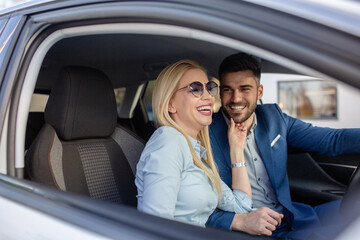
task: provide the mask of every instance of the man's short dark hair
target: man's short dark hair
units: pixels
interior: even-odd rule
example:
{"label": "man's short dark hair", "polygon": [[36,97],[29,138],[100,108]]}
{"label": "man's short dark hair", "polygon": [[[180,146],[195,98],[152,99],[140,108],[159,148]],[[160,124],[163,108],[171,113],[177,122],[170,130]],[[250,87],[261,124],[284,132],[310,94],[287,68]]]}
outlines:
{"label": "man's short dark hair", "polygon": [[259,86],[260,82],[260,78],[261,70],[260,60],[246,53],[242,52],[227,56],[222,62],[219,67],[219,71],[218,71],[220,82],[223,74],[233,72],[244,71],[248,70],[252,71],[254,75],[257,79],[257,83]]}

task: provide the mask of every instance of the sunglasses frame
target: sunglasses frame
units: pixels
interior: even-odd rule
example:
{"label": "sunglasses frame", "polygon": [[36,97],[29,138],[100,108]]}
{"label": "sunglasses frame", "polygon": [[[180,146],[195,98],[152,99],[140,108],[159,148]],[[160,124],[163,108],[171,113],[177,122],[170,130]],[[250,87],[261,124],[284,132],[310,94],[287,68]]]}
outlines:
{"label": "sunglasses frame", "polygon": [[[205,84],[200,82],[198,81],[194,81],[188,85],[179,89],[177,89],[177,91],[182,90],[186,88],[188,88],[190,89],[192,94],[196,97],[200,97],[203,95],[204,91],[204,84],[205,86],[205,88],[211,96],[215,97],[218,94],[219,88],[218,84],[214,81],[209,81]],[[191,85],[195,83],[196,85],[197,83],[201,84],[202,87],[201,94],[198,96],[194,93],[200,91],[195,91],[193,87]],[[212,83],[213,83],[217,86],[213,88],[215,88],[217,89],[215,94],[213,95],[208,88]],[[211,91],[213,89],[212,87]]]}

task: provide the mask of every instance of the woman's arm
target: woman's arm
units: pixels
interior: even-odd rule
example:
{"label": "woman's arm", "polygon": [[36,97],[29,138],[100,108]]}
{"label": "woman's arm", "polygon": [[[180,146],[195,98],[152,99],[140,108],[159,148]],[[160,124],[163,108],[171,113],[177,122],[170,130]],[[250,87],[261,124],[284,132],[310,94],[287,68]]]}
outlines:
{"label": "woman's arm", "polygon": [[228,130],[228,134],[230,149],[230,155],[232,167],[232,189],[239,190],[243,192],[252,200],[252,194],[250,182],[247,171],[246,164],[245,166],[244,150],[246,142],[247,130],[243,124],[236,124],[231,118],[230,123]]}
{"label": "woman's arm", "polygon": [[145,212],[156,215],[168,218],[173,218],[174,216],[178,193],[180,185],[182,166],[182,154],[178,143],[172,139],[172,140],[160,138],[153,138],[152,141],[147,144],[146,148],[141,156],[137,169],[136,184],[138,188],[138,209]]}
{"label": "woman's arm", "polygon": [[243,124],[235,124],[232,118],[228,130],[228,134],[230,149],[230,155],[232,167],[232,191],[222,180],[222,197],[221,201],[218,206],[219,209],[230,212],[241,213],[247,213],[253,211],[252,205],[252,196],[251,187],[247,171],[245,164],[244,153],[244,149],[246,141],[247,130]]}
{"label": "woman's arm", "polygon": [[220,203],[218,204],[217,208],[227,212],[240,213],[247,213],[257,209],[252,208],[253,203],[249,196],[242,191],[240,190],[235,190],[237,189],[231,190],[222,180],[222,198]]}

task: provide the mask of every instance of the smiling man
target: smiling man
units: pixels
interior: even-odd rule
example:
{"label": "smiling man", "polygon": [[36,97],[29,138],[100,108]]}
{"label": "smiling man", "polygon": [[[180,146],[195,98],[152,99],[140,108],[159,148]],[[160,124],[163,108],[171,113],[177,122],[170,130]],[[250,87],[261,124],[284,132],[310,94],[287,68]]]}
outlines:
{"label": "smiling man", "polygon": [[323,212],[327,212],[338,208],[339,201],[325,204],[315,207],[291,201],[287,171],[287,147],[289,146],[309,152],[315,152],[334,156],[350,153],[360,153],[360,129],[335,129],[315,127],[310,124],[284,114],[276,104],[257,105],[263,94],[263,87],[260,83],[261,67],[257,59],[245,53],[237,53],[224,59],[219,68],[220,86],[220,93],[222,108],[213,115],[213,121],[210,127],[210,135],[213,155],[218,167],[221,178],[231,188],[231,168],[239,166],[231,165],[227,133],[230,117],[237,123],[244,123],[248,130],[245,151],[246,166],[247,170],[251,182],[253,207],[258,209],[247,214],[237,214],[219,211],[214,212],[209,218],[208,225],[222,228],[242,231],[252,234],[259,234],[279,236],[287,236],[301,239],[306,237],[311,232],[310,228],[315,228],[321,226],[320,221]]}
{"label": "smiling man", "polygon": [[240,123],[245,122],[247,127],[251,127],[254,120],[254,112],[256,108],[257,104],[257,100],[261,99],[263,90],[263,86],[259,82],[260,76],[254,75],[252,71],[248,70],[242,71],[232,72],[225,74],[222,80],[221,85],[221,92],[222,112],[226,117],[228,119],[233,118],[236,123]]}

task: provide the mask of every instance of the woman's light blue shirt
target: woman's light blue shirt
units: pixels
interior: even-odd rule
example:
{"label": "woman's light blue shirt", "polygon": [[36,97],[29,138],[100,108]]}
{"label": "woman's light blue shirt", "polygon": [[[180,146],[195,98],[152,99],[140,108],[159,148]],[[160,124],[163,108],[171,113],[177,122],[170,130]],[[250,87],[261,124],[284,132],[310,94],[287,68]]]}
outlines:
{"label": "woman's light blue shirt", "polygon": [[[219,203],[216,191],[211,182],[204,171],[194,165],[190,149],[184,136],[174,128],[166,126],[157,129],[147,143],[145,148],[137,165],[136,177],[135,181],[138,191],[138,209],[144,212],[197,225],[204,226],[208,218],[216,208],[231,212],[242,213],[246,213],[252,211],[252,201],[246,194],[238,190],[231,190],[226,184],[222,182],[222,198],[220,203]],[[199,141],[189,137],[193,147],[198,157],[206,158],[206,149],[201,145]]]}

